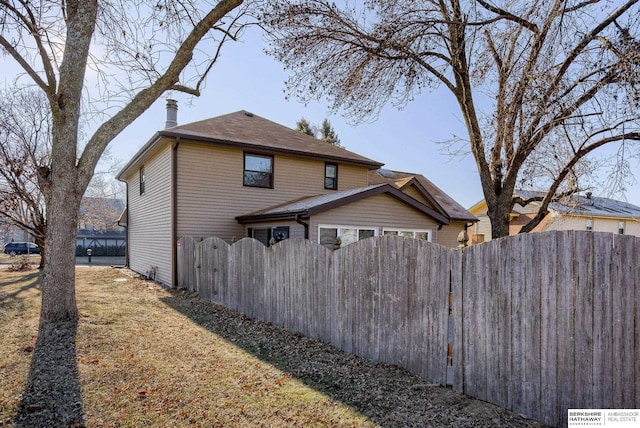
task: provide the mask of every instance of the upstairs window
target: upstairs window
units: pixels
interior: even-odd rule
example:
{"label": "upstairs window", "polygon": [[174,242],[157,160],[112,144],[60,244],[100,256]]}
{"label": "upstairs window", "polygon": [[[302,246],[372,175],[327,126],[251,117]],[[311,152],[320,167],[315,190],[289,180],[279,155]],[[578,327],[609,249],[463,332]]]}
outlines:
{"label": "upstairs window", "polygon": [[243,185],[251,187],[273,188],[273,157],[271,156],[250,154],[244,153],[244,172]]}
{"label": "upstairs window", "polygon": [[142,166],[139,171],[140,194],[141,195],[143,195],[145,192],[145,171],[144,166]]}
{"label": "upstairs window", "polygon": [[586,230],[591,231],[593,230],[593,225],[594,223],[592,219],[587,219],[586,222]]}
{"label": "upstairs window", "polygon": [[338,165],[334,163],[325,163],[325,178],[324,185],[325,189],[337,190],[338,186]]}
{"label": "upstairs window", "polygon": [[625,221],[619,221],[618,224],[618,234],[623,235],[625,234],[625,225],[626,227]]}

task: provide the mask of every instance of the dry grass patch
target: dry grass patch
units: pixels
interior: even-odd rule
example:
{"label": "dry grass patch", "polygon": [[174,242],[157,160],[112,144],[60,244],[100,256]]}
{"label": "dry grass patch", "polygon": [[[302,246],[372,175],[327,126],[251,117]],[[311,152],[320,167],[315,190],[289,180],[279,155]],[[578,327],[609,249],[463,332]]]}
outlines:
{"label": "dry grass patch", "polygon": [[[38,273],[10,273],[0,270],[0,348],[0,426],[17,419],[20,426],[62,426],[117,427],[160,426],[265,427],[469,426],[529,427],[538,425],[497,407],[453,393],[450,389],[431,386],[400,369],[360,359],[323,344],[244,317],[219,306],[202,301],[190,293],[166,290],[150,282],[134,278],[128,270],[92,267],[77,269],[77,295],[80,319],[77,326],[59,326],[50,333],[54,344],[69,336],[70,345],[47,353],[39,349],[44,333],[37,331],[40,292]],[[77,388],[81,398],[77,402],[54,404],[49,408],[38,400],[51,399],[46,387],[56,379],[33,381],[32,359],[44,361],[68,378],[58,388]],[[75,355],[72,362],[56,362],[56,353],[71,352]],[[65,400],[63,394],[54,400]]]}
{"label": "dry grass patch", "polygon": [[[79,268],[77,272],[77,296],[80,315],[75,342],[84,421],[70,420],[70,424],[93,426],[350,426],[373,426],[365,417],[321,393],[317,392],[217,335],[213,334],[165,304],[162,299],[172,298],[174,294],[151,283],[123,275],[120,270],[108,268]],[[5,350],[0,357],[0,426],[14,418],[26,383],[36,340],[39,305],[38,274],[10,273],[2,271],[1,314],[2,318],[0,347]],[[29,426],[37,417],[49,417],[38,413],[33,418],[22,414],[21,424]],[[25,414],[35,407],[34,414],[42,410],[39,406],[30,405]]]}

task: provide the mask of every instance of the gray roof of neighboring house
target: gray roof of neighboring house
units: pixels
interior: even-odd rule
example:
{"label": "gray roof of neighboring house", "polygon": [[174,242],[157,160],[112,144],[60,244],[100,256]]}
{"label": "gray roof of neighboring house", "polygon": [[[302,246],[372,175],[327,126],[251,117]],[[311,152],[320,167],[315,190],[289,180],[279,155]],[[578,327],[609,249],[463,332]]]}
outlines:
{"label": "gray roof of neighboring house", "polygon": [[362,199],[379,194],[385,193],[409,205],[443,224],[449,224],[449,219],[405,194],[390,184],[375,184],[375,185],[301,198],[241,216],[235,217],[238,222],[243,223],[301,218],[305,218]]}
{"label": "gray roof of neighboring house", "polygon": [[237,147],[264,153],[280,153],[292,155],[360,165],[373,169],[378,168],[384,164],[328,143],[246,111],[242,110],[224,115],[172,127],[158,131],[151,139],[127,164],[118,174],[118,179],[133,165],[156,143],[163,137],[172,138],[180,138],[188,140]]}
{"label": "gray roof of neighboring house", "polygon": [[380,169],[368,172],[368,184],[388,183],[402,190],[404,188],[409,185],[416,184],[418,188],[422,188],[422,192],[426,198],[432,203],[437,210],[451,220],[474,222],[479,220],[429,180],[421,174],[395,171],[384,169]]}
{"label": "gray roof of neighboring house", "polygon": [[[614,217],[635,218],[640,219],[640,207],[629,203],[608,198],[592,196],[589,192],[587,195],[574,194],[565,202],[551,202],[548,209],[567,214],[585,216],[610,217]],[[528,199],[537,196],[543,196],[545,192],[541,192],[522,190],[516,190],[516,195],[520,196],[524,199]]]}

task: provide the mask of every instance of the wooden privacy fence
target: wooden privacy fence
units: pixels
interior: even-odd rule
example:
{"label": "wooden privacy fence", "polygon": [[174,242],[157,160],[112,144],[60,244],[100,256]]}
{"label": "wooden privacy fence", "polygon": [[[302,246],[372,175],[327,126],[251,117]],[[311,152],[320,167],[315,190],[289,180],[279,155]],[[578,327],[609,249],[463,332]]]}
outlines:
{"label": "wooden privacy fence", "polygon": [[218,238],[209,238],[199,243],[187,237],[180,240],[178,255],[178,286],[197,292],[202,298],[218,303],[247,315],[331,344],[340,349],[371,359],[401,366],[425,378],[441,384],[446,383],[446,367],[449,276],[453,251],[422,241],[390,237],[363,240],[334,252],[304,239],[289,239],[268,248],[255,240],[246,238],[230,246]]}
{"label": "wooden privacy fence", "polygon": [[221,304],[250,316],[331,344],[340,349],[367,358],[400,366],[434,383],[447,383],[447,352],[449,325],[452,320],[454,389],[474,397],[508,408],[550,425],[565,426],[568,408],[640,408],[640,238],[588,232],[546,232],[502,239],[464,249],[450,249],[418,240],[387,236],[363,240],[334,252],[306,240],[289,239],[269,248],[251,239],[244,239],[230,246],[218,237],[197,242],[187,236],[180,239],[178,250],[178,286],[197,292],[203,298]]}

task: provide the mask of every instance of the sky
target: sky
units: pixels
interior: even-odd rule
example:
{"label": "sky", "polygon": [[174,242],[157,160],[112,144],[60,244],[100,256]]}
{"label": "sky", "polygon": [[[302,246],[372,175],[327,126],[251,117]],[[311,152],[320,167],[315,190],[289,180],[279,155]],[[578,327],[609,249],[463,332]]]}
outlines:
{"label": "sky", "polygon": [[[164,127],[166,115],[166,100],[170,98],[178,100],[178,123],[183,124],[242,110],[246,110],[280,124],[293,128],[302,116],[313,124],[319,125],[327,117],[340,138],[342,147],[385,164],[384,168],[422,174],[464,207],[469,208],[483,198],[476,166],[471,154],[453,157],[446,153],[446,145],[440,143],[455,136],[466,137],[466,131],[454,98],[444,89],[423,92],[401,110],[387,104],[374,122],[352,125],[340,113],[330,114],[326,100],[305,105],[294,99],[287,99],[285,89],[286,72],[281,64],[263,52],[264,43],[258,28],[246,32],[240,41],[226,44],[221,56],[208,77],[205,89],[200,97],[193,97],[175,91],[166,94],[111,142],[109,149],[112,156],[124,165],[156,132]],[[16,69],[9,57],[0,58],[0,75],[8,86]],[[627,190],[625,200],[640,206],[640,184]],[[602,195],[597,189],[592,189],[594,196]],[[468,152],[468,145],[457,146]],[[638,170],[637,162],[633,167]]]}

